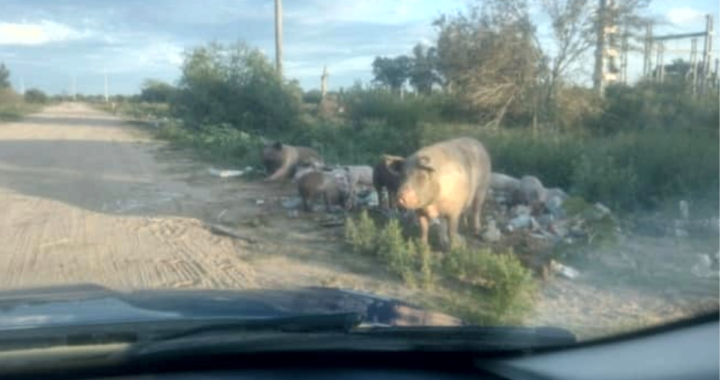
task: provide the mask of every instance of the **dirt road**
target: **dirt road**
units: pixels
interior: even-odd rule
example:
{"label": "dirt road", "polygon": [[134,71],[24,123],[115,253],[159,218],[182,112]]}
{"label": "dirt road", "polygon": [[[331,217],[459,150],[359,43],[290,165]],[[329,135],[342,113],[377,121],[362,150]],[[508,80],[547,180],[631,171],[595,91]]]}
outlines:
{"label": "dirt road", "polygon": [[182,202],[201,195],[181,181],[173,180],[153,158],[153,145],[143,136],[117,119],[82,105],[63,105],[50,108],[21,122],[0,125],[0,267],[0,289],[68,283],[91,282],[121,289],[193,286],[214,287],[255,287],[254,273],[237,257],[232,241],[211,235],[194,219],[183,217]]}
{"label": "dirt road", "polygon": [[[0,125],[0,289],[83,283],[94,283],[120,290],[155,288],[240,288],[336,285],[341,277],[342,285],[398,295],[403,293],[396,280],[378,275],[376,269],[351,257],[335,257],[336,247],[327,241],[333,237],[307,233],[314,228],[301,221],[284,218],[269,218],[265,206],[255,202],[289,190],[234,180],[222,180],[209,174],[207,165],[196,163],[180,152],[174,152],[123,120],[80,104],[64,104],[51,107],[20,122]],[[212,234],[204,224],[217,220],[230,221],[256,240],[257,244]],[[386,291],[395,285],[396,291]]]}

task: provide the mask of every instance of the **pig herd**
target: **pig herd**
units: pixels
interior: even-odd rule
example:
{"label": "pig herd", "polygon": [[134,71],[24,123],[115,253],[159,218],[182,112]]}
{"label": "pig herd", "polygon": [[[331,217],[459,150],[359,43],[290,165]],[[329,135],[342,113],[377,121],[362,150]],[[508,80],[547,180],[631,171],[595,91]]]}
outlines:
{"label": "pig herd", "polygon": [[262,159],[268,173],[267,181],[290,180],[296,184],[304,209],[311,212],[313,201],[322,200],[328,210],[335,204],[349,209],[355,206],[358,192],[362,189],[375,189],[383,206],[414,211],[421,231],[421,240],[427,244],[430,221],[437,218],[444,219],[447,230],[447,241],[451,246],[463,239],[457,234],[461,218],[465,218],[476,236],[480,237],[482,206],[491,187],[496,191],[507,191],[514,202],[526,204],[532,207],[539,207],[544,200],[544,189],[535,177],[524,177],[520,180],[501,174],[492,173],[491,158],[480,141],[470,138],[458,138],[437,143],[423,148],[408,157],[383,155],[373,167],[362,165],[335,167],[326,166],[320,154],[311,148],[290,145],[277,142],[264,145]]}

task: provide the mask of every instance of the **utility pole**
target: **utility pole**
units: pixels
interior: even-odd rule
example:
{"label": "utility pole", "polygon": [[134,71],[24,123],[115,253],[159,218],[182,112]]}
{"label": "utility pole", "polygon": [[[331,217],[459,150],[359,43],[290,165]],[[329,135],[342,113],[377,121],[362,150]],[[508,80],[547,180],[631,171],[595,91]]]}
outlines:
{"label": "utility pole", "polygon": [[662,42],[658,44],[657,53],[656,79],[659,83],[663,83],[664,79],[664,43]]}
{"label": "utility pole", "polygon": [[706,14],[706,26],[704,43],[703,58],[702,70],[701,77],[701,92],[704,92],[709,78],[710,72],[711,51],[712,47],[713,21],[711,14]]}
{"label": "utility pole", "polygon": [[76,78],[74,74],[71,77],[71,92],[74,102],[76,99]]}
{"label": "utility pole", "polygon": [[108,82],[107,71],[105,67],[103,71],[104,77],[104,94],[105,102],[106,104],[110,101],[109,100]]}
{"label": "utility pole", "polygon": [[276,71],[279,76],[282,77],[282,0],[275,0],[275,35]]}
{"label": "utility pole", "polygon": [[620,62],[620,79],[622,84],[627,84],[627,79],[628,57],[628,52],[629,48],[628,41],[628,34],[626,31],[623,35],[621,51]]}
{"label": "utility pole", "polygon": [[620,54],[617,48],[617,37],[618,29],[615,23],[614,16],[616,9],[615,0],[599,0],[597,31],[597,41],[595,55],[595,62],[593,83],[595,91],[601,96],[603,96],[607,82],[615,82],[618,78],[618,68],[615,61]]}
{"label": "utility pole", "polygon": [[653,25],[649,21],[646,25],[646,36],[644,45],[643,60],[643,76],[647,78],[651,74],[652,68],[652,63],[653,37]]}
{"label": "utility pole", "polygon": [[323,69],[323,72],[321,76],[321,97],[323,100],[326,96],[327,92],[327,82],[329,75],[327,70],[327,66],[325,65]]}
{"label": "utility pole", "polygon": [[694,96],[697,91],[697,38],[692,38],[691,41],[690,64],[689,77],[691,87],[691,91]]}
{"label": "utility pole", "polygon": [[599,0],[597,31],[596,30],[597,40],[595,54],[595,63],[593,81],[593,86],[595,91],[602,96],[604,92],[604,83],[603,79],[605,38],[605,26],[607,14],[607,0]]}
{"label": "utility pole", "polygon": [[20,81],[20,94],[23,95],[25,94],[25,88],[24,77],[21,76]]}

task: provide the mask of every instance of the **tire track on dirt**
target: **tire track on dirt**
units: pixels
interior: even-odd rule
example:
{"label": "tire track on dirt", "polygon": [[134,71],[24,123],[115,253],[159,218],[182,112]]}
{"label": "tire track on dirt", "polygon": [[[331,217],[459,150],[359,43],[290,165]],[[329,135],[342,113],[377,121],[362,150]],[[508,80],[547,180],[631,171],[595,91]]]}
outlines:
{"label": "tire track on dirt", "polygon": [[[155,145],[141,132],[114,117],[78,104],[64,104],[51,107],[18,123],[0,124],[0,242],[0,285],[2,289],[88,282],[119,289],[135,289],[173,287],[244,288],[257,286],[252,268],[240,259],[235,245],[230,239],[214,236],[188,212],[209,198],[199,190],[165,173],[163,166],[154,160]],[[186,207],[185,202],[191,202],[194,207]]]}

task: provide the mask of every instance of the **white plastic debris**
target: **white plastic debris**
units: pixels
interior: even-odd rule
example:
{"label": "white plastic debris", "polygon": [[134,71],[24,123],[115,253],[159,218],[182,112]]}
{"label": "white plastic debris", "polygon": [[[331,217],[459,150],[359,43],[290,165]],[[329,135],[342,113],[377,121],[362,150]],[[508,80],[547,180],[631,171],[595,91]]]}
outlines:
{"label": "white plastic debris", "polygon": [[600,203],[595,203],[594,207],[601,213],[601,216],[603,216],[611,214],[611,210],[606,206]]}
{"label": "white plastic debris", "polygon": [[496,223],[493,219],[487,223],[486,230],[482,233],[482,237],[483,241],[490,242],[498,242],[502,237],[502,235],[498,228],[497,229]]}
{"label": "white plastic debris", "polygon": [[689,205],[687,201],[686,200],[683,200],[679,201],[679,208],[680,214],[682,218],[687,220],[689,217]]}
{"label": "white plastic debris", "polygon": [[675,223],[674,229],[674,233],[676,237],[688,237],[689,233],[680,220],[676,220]]}
{"label": "white plastic debris", "polygon": [[373,190],[363,194],[358,194],[358,199],[356,204],[365,206],[370,207],[379,207],[379,202],[378,195],[376,191]]}
{"label": "white plastic debris", "polygon": [[536,219],[537,223],[539,223],[541,227],[546,228],[551,227],[552,224],[555,220],[555,216],[551,214],[544,214],[546,215],[542,215],[537,218]]}
{"label": "white plastic debris", "polygon": [[555,273],[569,279],[574,279],[579,276],[579,272],[575,269],[566,265],[560,263],[552,259],[550,266],[551,270]]}
{"label": "white plastic debris", "polygon": [[698,257],[698,261],[691,269],[691,273],[697,277],[706,278],[718,275],[718,271],[712,268],[713,264],[710,256],[706,254],[699,254]]}
{"label": "white plastic debris", "polygon": [[542,230],[541,226],[535,218],[531,216],[530,219],[530,227],[531,231],[540,231]]}
{"label": "white plastic debris", "polygon": [[551,215],[557,218],[565,218],[566,214],[563,204],[565,200],[563,196],[550,195],[547,199],[545,203],[545,208],[549,211]]}
{"label": "white plastic debris", "polygon": [[[211,175],[222,178],[225,178],[241,176],[250,170],[226,170],[213,168],[210,168],[209,171]],[[251,170],[252,168],[249,169]]]}
{"label": "white plastic debris", "polygon": [[527,216],[531,215],[532,211],[530,207],[523,205],[518,205],[512,209],[512,214],[517,217],[526,216]]}
{"label": "white plastic debris", "polygon": [[295,209],[299,207],[302,203],[302,199],[298,196],[294,196],[290,198],[285,198],[281,200],[281,203],[284,208],[289,209]]}
{"label": "white plastic debris", "polygon": [[265,200],[263,199],[256,199],[255,204],[258,205],[263,205],[265,202]]}
{"label": "white plastic debris", "polygon": [[530,227],[532,224],[532,217],[528,215],[520,215],[510,220],[507,227],[508,231],[513,231]]}

